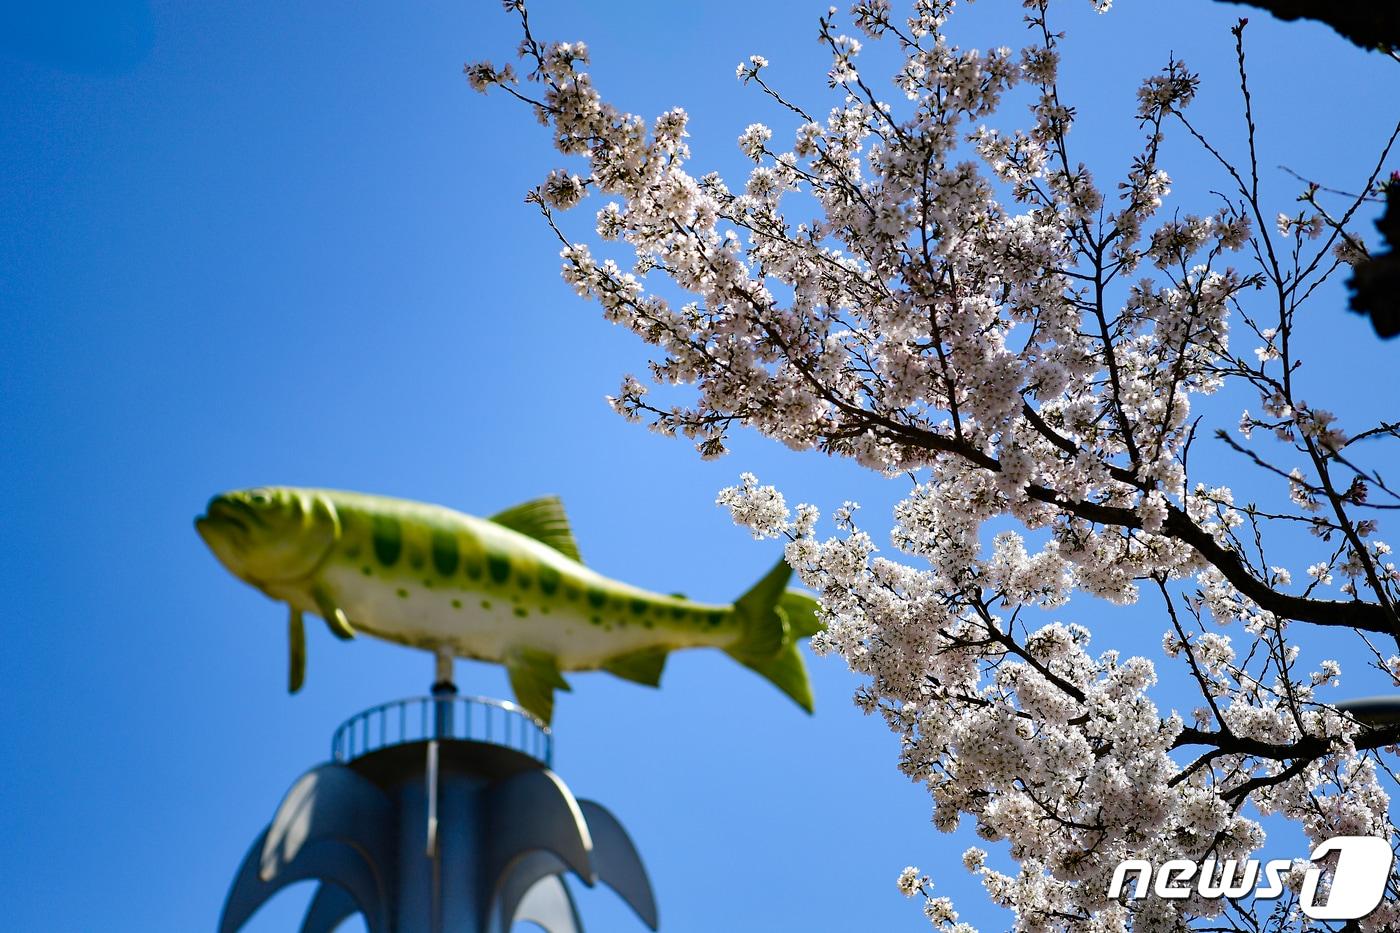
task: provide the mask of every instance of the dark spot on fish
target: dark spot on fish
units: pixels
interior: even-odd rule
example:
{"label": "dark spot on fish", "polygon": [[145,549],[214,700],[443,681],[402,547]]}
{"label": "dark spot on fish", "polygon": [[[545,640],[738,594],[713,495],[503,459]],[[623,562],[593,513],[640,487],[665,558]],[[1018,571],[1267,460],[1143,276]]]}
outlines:
{"label": "dark spot on fish", "polygon": [[409,563],[412,568],[416,570],[420,569],[425,565],[424,553],[417,547],[409,547]]}
{"label": "dark spot on fish", "polygon": [[453,599],[451,602],[452,607],[455,609],[462,609],[462,604],[461,600],[457,599]]}
{"label": "dark spot on fish", "polygon": [[645,614],[647,607],[646,601],[640,598],[633,598],[630,602],[630,608],[633,613],[639,615]]}
{"label": "dark spot on fish", "polygon": [[371,565],[365,565],[361,567],[361,571],[364,576],[372,576],[373,572]]}
{"label": "dark spot on fish", "polygon": [[538,569],[540,586],[541,591],[546,595],[553,595],[558,589],[560,582],[560,573],[554,568],[546,564],[542,564]]}
{"label": "dark spot on fish", "polygon": [[597,608],[602,608],[607,600],[606,594],[601,590],[595,587],[589,587],[586,592],[589,604]]}
{"label": "dark spot on fish", "polygon": [[431,578],[424,578],[422,582],[426,589],[431,589],[433,584]]}
{"label": "dark spot on fish", "polygon": [[533,582],[531,577],[522,573],[517,576],[517,583],[521,589],[529,589]]}
{"label": "dark spot on fish", "polygon": [[720,611],[713,611],[707,614],[707,621],[710,626],[718,626],[723,619],[724,613]]}
{"label": "dark spot on fish", "polygon": [[455,535],[439,529],[433,532],[431,540],[431,551],[433,564],[438,573],[445,577],[451,577],[456,571],[460,558],[458,545]]}
{"label": "dark spot on fish", "polygon": [[397,590],[397,594],[399,598],[404,599],[408,598],[408,591],[402,587]]}
{"label": "dark spot on fish", "polygon": [[497,583],[503,583],[509,578],[511,571],[511,566],[509,558],[500,552],[488,550],[487,555],[487,566],[491,579]]}
{"label": "dark spot on fish", "polygon": [[590,624],[595,625],[601,625],[602,621],[601,617],[594,615],[590,617]]}
{"label": "dark spot on fish", "polygon": [[513,611],[515,616],[519,618],[524,618],[528,616],[528,611],[523,607],[517,606]]}
{"label": "dark spot on fish", "polygon": [[402,532],[398,519],[388,516],[375,515],[372,520],[372,541],[375,555],[378,561],[386,567],[393,566],[398,560],[402,550]]}
{"label": "dark spot on fish", "polygon": [[684,607],[677,605],[675,605],[670,608],[670,615],[676,619],[680,619],[684,617],[685,613]]}

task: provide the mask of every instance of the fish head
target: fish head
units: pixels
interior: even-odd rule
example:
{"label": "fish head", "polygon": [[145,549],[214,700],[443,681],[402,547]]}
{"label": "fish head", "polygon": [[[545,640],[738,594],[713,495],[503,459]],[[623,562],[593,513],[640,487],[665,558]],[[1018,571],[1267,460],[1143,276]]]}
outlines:
{"label": "fish head", "polygon": [[223,565],[241,579],[260,587],[297,581],[312,574],[328,556],[340,534],[340,521],[333,502],[325,495],[309,490],[286,487],[258,487],[222,493],[211,499],[204,514],[195,520],[196,530]]}

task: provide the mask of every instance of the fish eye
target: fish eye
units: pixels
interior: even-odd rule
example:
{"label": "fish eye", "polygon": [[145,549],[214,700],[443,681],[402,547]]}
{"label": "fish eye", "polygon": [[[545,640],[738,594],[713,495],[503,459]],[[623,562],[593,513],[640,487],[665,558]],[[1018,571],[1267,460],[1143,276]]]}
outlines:
{"label": "fish eye", "polygon": [[270,496],[262,489],[252,491],[249,498],[253,504],[262,505],[268,504],[272,501]]}

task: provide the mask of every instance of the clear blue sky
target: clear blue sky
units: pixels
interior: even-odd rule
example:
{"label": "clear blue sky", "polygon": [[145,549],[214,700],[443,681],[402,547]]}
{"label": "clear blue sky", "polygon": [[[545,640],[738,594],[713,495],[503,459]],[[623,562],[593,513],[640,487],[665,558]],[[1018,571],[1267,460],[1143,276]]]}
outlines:
{"label": "clear blue sky", "polygon": [[[601,571],[656,589],[725,600],[744,590],[776,556],[776,546],[750,541],[711,502],[745,468],[826,509],[857,497],[883,543],[889,505],[904,487],[816,455],[796,456],[750,436],[716,464],[614,417],[602,402],[624,371],[642,371],[646,348],[576,299],[557,276],[557,246],[521,195],[559,162],[526,109],[472,93],[459,74],[463,60],[512,55],[515,24],[493,3],[353,4],[110,2],[6,5],[0,36],[0,467],[5,495],[0,581],[7,596],[0,659],[4,927],[24,931],[185,931],[211,928],[238,860],[293,778],[326,755],[332,728],[358,709],[427,687],[429,659],[383,643],[340,644],[312,625],[307,690],[286,696],[284,613],[216,566],[190,524],[211,492],[261,483],[330,485],[421,498],[484,514],[550,491],[564,496],[586,559]],[[924,866],[973,922],[1002,925],[956,862],[971,833],[945,838],[930,828],[928,798],[895,771],[895,739],[849,704],[856,681],[837,658],[812,662],[819,711],[811,719],[717,652],[676,655],[661,692],[582,674],[557,711],[557,767],[576,792],[608,804],[632,831],[650,867],[667,932],[922,929],[924,920],[893,884],[906,862]],[[822,3],[531,4],[540,36],[589,41],[599,82],[619,105],[652,116],[676,104],[691,110],[696,166],[742,171],[734,139],[748,122],[777,116],[734,82],[734,63],[754,52],[770,58],[776,81],[818,101],[826,64],[814,40]],[[1279,24],[1255,10],[1250,32],[1269,181],[1285,210],[1293,187],[1271,167],[1281,161],[1326,183],[1350,186],[1380,141],[1396,90],[1394,64],[1353,49],[1321,26]],[[1080,151],[1121,167],[1136,81],[1174,50],[1207,75],[1197,108],[1208,125],[1233,126],[1229,25],[1243,8],[1187,0],[1169,5],[1126,2],[1104,19],[1068,3],[1068,94],[1086,119],[1075,132]],[[1306,377],[1342,411],[1394,414],[1392,371],[1400,345],[1381,346],[1334,289],[1305,330],[1318,349]],[[1098,641],[1151,653],[1161,637],[1155,608],[1106,611],[1091,604],[1058,617],[1116,622]],[[1021,43],[1013,5],[979,4],[968,19],[967,44]],[[595,930],[641,930],[610,893],[584,893],[585,918]],[[290,929],[305,895],[289,892],[256,919],[254,930]],[[464,690],[503,696],[505,679],[492,667],[461,664]],[[1194,157],[1178,162],[1179,188],[1223,184]]]}

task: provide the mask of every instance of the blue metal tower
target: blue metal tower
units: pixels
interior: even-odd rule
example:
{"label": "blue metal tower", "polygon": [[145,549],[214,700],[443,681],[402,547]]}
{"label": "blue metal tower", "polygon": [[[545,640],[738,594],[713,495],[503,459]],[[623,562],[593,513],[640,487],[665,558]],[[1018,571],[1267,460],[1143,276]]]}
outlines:
{"label": "blue metal tower", "polygon": [[370,933],[507,933],[515,922],[532,921],[551,933],[581,933],[583,927],[563,876],[570,872],[590,887],[600,880],[614,889],[653,931],[658,923],[653,892],[637,851],[619,821],[599,803],[577,799],[551,769],[553,737],[548,727],[514,703],[457,695],[451,684],[439,682],[433,694],[379,705],[346,721],[334,732],[331,761],[309,770],[296,781],[246,855],[226,899],[219,927],[221,933],[236,933],[271,896],[292,883],[310,879],[321,882],[302,922],[301,933],[329,933],[356,912],[362,915]]}

